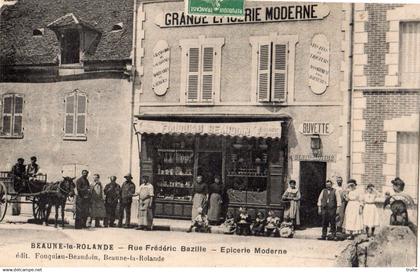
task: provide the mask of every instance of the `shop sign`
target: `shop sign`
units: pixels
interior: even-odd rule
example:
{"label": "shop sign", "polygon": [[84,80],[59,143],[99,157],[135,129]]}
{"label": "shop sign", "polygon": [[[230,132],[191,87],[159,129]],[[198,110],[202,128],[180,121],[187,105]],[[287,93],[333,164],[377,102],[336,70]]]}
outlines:
{"label": "shop sign", "polygon": [[281,138],[281,121],[259,122],[233,123],[198,123],[176,122],[153,121],[145,120],[139,121],[139,129],[141,133],[152,134],[190,134],[213,135],[228,136],[272,138]]}
{"label": "shop sign", "polygon": [[153,71],[152,87],[156,95],[160,96],[165,94],[169,86],[169,70],[170,54],[170,50],[168,44],[165,40],[159,40],[155,46],[153,50],[153,66],[152,73]]}
{"label": "shop sign", "polygon": [[309,66],[309,86],[314,94],[323,94],[329,84],[330,66],[330,44],[326,36],[322,34],[318,34],[313,37],[310,47]]}
{"label": "shop sign", "polygon": [[244,0],[186,0],[186,10],[188,14],[208,15],[219,16],[244,16]]}
{"label": "shop sign", "polygon": [[196,26],[217,25],[236,24],[259,23],[269,23],[295,21],[304,21],[321,20],[330,14],[329,5],[323,4],[309,3],[311,4],[294,4],[274,5],[263,7],[251,7],[245,8],[244,13],[242,17],[231,17],[209,16],[192,15],[181,11],[171,11],[158,14],[155,20],[155,23],[162,28],[173,27],[185,27]]}
{"label": "shop sign", "polygon": [[316,161],[331,162],[335,162],[336,160],[335,156],[333,155],[323,155],[319,156],[309,155],[301,155],[297,154],[291,156],[291,159],[295,161]]}
{"label": "shop sign", "polygon": [[331,124],[327,122],[303,122],[299,127],[299,132],[304,135],[328,135],[332,134],[334,130],[334,126]]}

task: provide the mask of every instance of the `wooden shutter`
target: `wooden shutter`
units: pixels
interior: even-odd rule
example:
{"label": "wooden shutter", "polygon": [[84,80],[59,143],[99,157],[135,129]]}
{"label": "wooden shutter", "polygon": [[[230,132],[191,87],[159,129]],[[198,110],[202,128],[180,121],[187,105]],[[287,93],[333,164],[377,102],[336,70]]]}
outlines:
{"label": "wooden shutter", "polygon": [[418,150],[419,138],[419,134],[414,132],[397,132],[397,176],[401,178],[405,183],[405,188],[404,192],[412,196],[417,202],[418,198],[417,196],[419,179],[418,173],[419,167],[419,157]]}
{"label": "wooden shutter", "polygon": [[86,96],[83,94],[78,94],[77,97],[77,105],[76,124],[76,134],[78,135],[82,134],[86,134],[86,119],[87,101]]}
{"label": "wooden shutter", "polygon": [[65,100],[65,109],[66,107],[65,116],[65,134],[67,135],[71,134],[70,135],[74,134],[75,112],[75,101],[76,95],[74,94],[67,96]]}
{"label": "wooden shutter", "polygon": [[287,57],[288,53],[287,44],[274,44],[273,52],[272,79],[272,84],[271,101],[278,102],[285,101],[286,97],[287,83]]}
{"label": "wooden shutter", "polygon": [[24,101],[22,96],[16,95],[14,97],[14,103],[13,122],[13,134],[16,135],[21,135],[22,133],[23,123],[22,125],[23,111],[23,105]]}
{"label": "wooden shutter", "polygon": [[420,22],[405,22],[401,24],[401,29],[400,62],[401,60],[400,68],[401,78],[400,76],[401,86],[406,87],[420,87],[420,26]]}
{"label": "wooden shutter", "polygon": [[202,82],[202,89],[201,96],[202,102],[210,102],[213,100],[214,84],[214,56],[215,52],[213,47],[204,47],[203,49]]}
{"label": "wooden shutter", "polygon": [[11,135],[12,131],[12,125],[13,105],[13,95],[5,95],[3,98],[3,124],[2,133],[6,135]]}
{"label": "wooden shutter", "polygon": [[186,94],[188,103],[189,102],[197,102],[199,99],[198,95],[199,95],[199,78],[200,56],[200,48],[189,48],[189,50],[187,54],[188,58],[187,82],[187,94]]}
{"label": "wooden shutter", "polygon": [[258,73],[257,96],[259,102],[268,102],[270,98],[270,66],[271,50],[271,46],[270,42],[265,44],[260,44],[258,52]]}

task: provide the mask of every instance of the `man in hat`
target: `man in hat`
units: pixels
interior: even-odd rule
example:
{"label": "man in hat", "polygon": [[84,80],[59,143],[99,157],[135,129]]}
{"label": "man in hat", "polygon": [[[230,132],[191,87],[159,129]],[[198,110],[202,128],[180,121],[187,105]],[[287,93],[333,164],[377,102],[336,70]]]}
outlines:
{"label": "man in hat", "polygon": [[118,227],[122,227],[123,217],[124,219],[124,212],[125,214],[126,220],[124,225],[125,229],[130,227],[131,207],[132,202],[132,198],[135,194],[135,185],[132,181],[133,177],[130,173],[124,176],[125,180],[126,179],[121,188],[120,210],[120,216],[119,220]]}
{"label": "man in hat", "polygon": [[26,173],[31,181],[36,179],[36,176],[41,173],[39,173],[40,168],[38,164],[37,163],[37,158],[34,156],[30,157],[31,163],[27,165],[26,169]]}
{"label": "man in hat", "polygon": [[118,203],[121,193],[121,189],[120,185],[116,183],[116,176],[111,176],[110,179],[110,183],[107,184],[104,189],[105,199],[106,218],[104,223],[105,227],[115,227],[114,223],[116,216],[115,212],[117,207]]}
{"label": "man in hat", "polygon": [[76,187],[77,191],[76,202],[76,211],[75,228],[77,229],[86,228],[87,219],[90,213],[90,204],[91,198],[90,185],[87,177],[89,173],[86,169],[82,171],[82,176],[76,180]]}
{"label": "man in hat", "polygon": [[11,172],[14,184],[14,188],[16,192],[21,192],[24,190],[25,186],[26,172],[23,158],[19,158],[18,157],[17,162],[12,168]]}
{"label": "man in hat", "polygon": [[332,181],[327,179],[326,183],[326,187],[321,192],[319,196],[317,206],[318,204],[318,212],[322,217],[322,235],[320,240],[327,240],[327,232],[329,225],[332,235],[332,239],[336,239],[336,216],[339,212],[339,208],[341,207],[341,198],[339,193],[332,186]]}

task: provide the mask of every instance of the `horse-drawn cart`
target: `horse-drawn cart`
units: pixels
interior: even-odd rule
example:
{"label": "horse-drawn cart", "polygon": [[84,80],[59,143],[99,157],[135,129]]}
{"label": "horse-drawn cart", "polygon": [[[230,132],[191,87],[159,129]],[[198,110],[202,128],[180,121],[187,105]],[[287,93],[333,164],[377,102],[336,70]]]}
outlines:
{"label": "horse-drawn cart", "polygon": [[32,209],[33,215],[35,220],[40,221],[45,219],[45,209],[42,208],[40,204],[40,196],[43,192],[43,188],[47,183],[47,175],[37,175],[36,180],[25,180],[26,186],[20,191],[16,192],[14,181],[11,172],[5,171],[0,171],[0,223],[4,218],[9,204],[17,203],[26,204],[32,204]]}

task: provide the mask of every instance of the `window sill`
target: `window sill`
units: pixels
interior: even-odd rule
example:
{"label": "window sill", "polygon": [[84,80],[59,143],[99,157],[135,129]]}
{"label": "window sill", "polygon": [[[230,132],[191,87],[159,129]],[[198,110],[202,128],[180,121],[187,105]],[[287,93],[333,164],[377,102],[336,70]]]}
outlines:
{"label": "window sill", "polygon": [[186,102],[185,105],[188,106],[213,106],[215,105],[214,102]]}
{"label": "window sill", "polygon": [[22,134],[20,135],[0,135],[0,139],[23,139],[24,137],[24,135]]}
{"label": "window sill", "polygon": [[83,135],[84,136],[79,136],[65,135],[67,136],[63,136],[63,140],[66,141],[87,141],[87,136]]}

